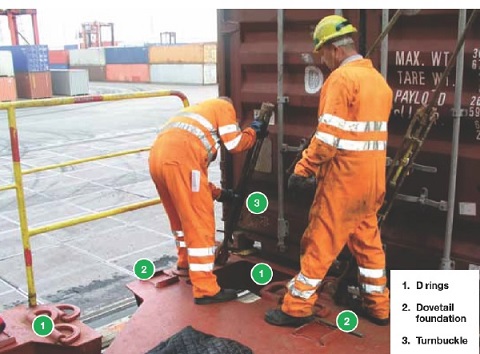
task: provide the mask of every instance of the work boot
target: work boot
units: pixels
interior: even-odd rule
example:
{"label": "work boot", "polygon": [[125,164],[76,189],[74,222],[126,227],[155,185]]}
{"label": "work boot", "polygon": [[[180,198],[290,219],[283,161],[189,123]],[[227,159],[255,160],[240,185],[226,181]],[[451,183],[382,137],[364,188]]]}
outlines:
{"label": "work boot", "polygon": [[267,323],[278,326],[300,327],[301,326],[314,320],[314,315],[303,317],[295,317],[288,314],[284,312],[280,309],[272,309],[267,311],[264,318]]}
{"label": "work boot", "polygon": [[232,289],[221,289],[216,295],[212,296],[206,296],[199,298],[195,298],[194,300],[195,304],[202,305],[217,303],[224,302],[236,299],[237,298],[237,294],[236,290]]}
{"label": "work boot", "polygon": [[367,313],[362,316],[363,317],[364,317],[371,322],[379,326],[388,326],[390,323],[390,318],[388,317],[384,319],[378,318],[370,314]]}
{"label": "work boot", "polygon": [[177,266],[176,269],[173,270],[172,273],[180,277],[189,277],[189,269],[187,268]]}
{"label": "work boot", "polygon": [[366,319],[372,323],[379,326],[388,326],[390,323],[390,317],[384,318],[383,319],[372,315],[366,308],[362,307],[357,307],[353,309],[352,310],[358,315],[356,316],[362,317]]}

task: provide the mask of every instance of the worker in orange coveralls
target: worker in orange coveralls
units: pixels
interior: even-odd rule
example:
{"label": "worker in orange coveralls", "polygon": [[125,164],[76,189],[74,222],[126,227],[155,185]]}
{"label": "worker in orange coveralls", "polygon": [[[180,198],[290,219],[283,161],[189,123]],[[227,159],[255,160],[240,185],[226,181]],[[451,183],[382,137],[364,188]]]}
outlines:
{"label": "worker in orange coveralls", "polygon": [[351,34],[357,31],[350,22],[341,16],[332,15],[324,18],[317,24],[313,37],[315,45],[314,49],[332,72],[321,90],[316,133],[288,181],[289,190],[305,186],[312,177],[317,184],[315,195],[309,215],[309,223],[301,240],[301,270],[288,284],[281,308],[267,311],[264,319],[270,324],[282,326],[298,326],[313,320],[313,307],[318,297],[316,292],[331,265],[346,244],[356,259],[363,306],[357,311],[376,325],[389,325],[389,291],[386,286],[385,257],[377,224],[377,213],[385,196],[385,182],[387,127],[392,105],[392,91],[380,73],[372,66],[372,62],[357,53]]}
{"label": "worker in orange coveralls", "polygon": [[169,219],[172,232],[176,239],[178,255],[177,269],[188,269],[193,289],[194,303],[199,304],[207,304],[227,301],[237,298],[236,291],[232,289],[220,289],[214,271],[215,224],[213,200],[222,201],[232,200],[235,196],[232,190],[223,190],[208,182],[208,166],[216,157],[220,141],[227,151],[234,154],[247,150],[252,147],[262,130],[263,122],[253,121],[251,126],[241,131],[236,120],[236,113],[231,100],[227,96],[208,100],[194,106],[187,107],[170,119],[162,128],[150,152],[149,161],[150,172]]}

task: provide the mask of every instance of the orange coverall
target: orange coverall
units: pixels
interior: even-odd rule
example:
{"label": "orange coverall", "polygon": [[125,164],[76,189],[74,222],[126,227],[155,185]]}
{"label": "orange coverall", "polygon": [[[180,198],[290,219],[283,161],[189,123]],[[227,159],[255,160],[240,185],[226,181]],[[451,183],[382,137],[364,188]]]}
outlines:
{"label": "orange coverall", "polygon": [[385,191],[387,125],[392,105],[392,91],[384,79],[372,65],[371,60],[361,58],[357,60],[348,61],[332,72],[321,91],[318,116],[319,122],[315,136],[295,167],[294,173],[306,177],[315,175],[317,180],[316,194],[309,215],[309,224],[303,235],[301,243],[301,270],[290,282],[282,306],[282,311],[292,316],[302,317],[311,315],[317,296],[316,291],[331,265],[346,244],[356,259],[359,269],[359,280],[365,309],[373,316],[382,319],[389,317],[389,292],[386,286],[385,260],[376,215],[383,202]]}
{"label": "orange coverall", "polygon": [[185,109],[170,119],[163,127],[151,149],[149,159],[150,172],[169,219],[172,232],[176,239],[178,256],[177,267],[188,268],[195,298],[216,295],[220,290],[213,272],[214,264],[215,224],[213,200],[219,196],[221,190],[208,182],[208,166],[216,157],[220,141],[230,153],[237,153],[248,149],[255,143],[256,132],[250,127],[241,131],[237,123],[235,110],[232,104],[222,99],[211,99]]}

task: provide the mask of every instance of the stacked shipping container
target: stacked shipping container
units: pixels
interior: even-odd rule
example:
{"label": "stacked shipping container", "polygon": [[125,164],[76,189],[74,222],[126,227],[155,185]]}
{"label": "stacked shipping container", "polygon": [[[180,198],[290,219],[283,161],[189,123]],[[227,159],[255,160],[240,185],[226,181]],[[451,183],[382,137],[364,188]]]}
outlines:
{"label": "stacked shipping container", "polygon": [[48,47],[45,45],[24,45],[20,46],[8,46],[0,47],[0,50],[6,50],[10,51],[12,55],[17,89],[18,97],[31,99],[36,98],[47,98],[52,96],[51,76],[50,75],[48,61]]}
{"label": "stacked shipping container", "polygon": [[151,82],[162,83],[189,84],[214,84],[217,82],[216,77],[216,43],[199,43],[197,44],[189,44],[166,46],[156,46],[150,47],[149,52],[150,72]]}
{"label": "stacked shipping container", "polygon": [[10,51],[0,51],[0,101],[11,101],[16,100],[17,96],[16,88],[16,84],[14,75],[14,71],[13,60],[12,55]]}
{"label": "stacked shipping container", "polygon": [[52,97],[52,95],[81,95],[88,94],[88,81],[133,82],[175,84],[191,84],[204,85],[217,83],[216,58],[216,43],[193,43],[187,44],[160,46],[128,47],[115,47],[80,49],[75,49],[76,45],[65,46],[64,50],[49,50],[46,45],[0,46],[0,100],[14,100],[18,97],[30,99]]}
{"label": "stacked shipping container", "polygon": [[106,81],[106,71],[105,48],[90,48],[88,49],[78,49],[69,51],[69,62],[70,68],[75,69],[83,69],[88,70],[89,76],[90,81]]}
{"label": "stacked shipping container", "polygon": [[49,50],[48,54],[49,60],[49,65],[50,69],[68,69],[69,65],[69,51],[67,50]]}
{"label": "stacked shipping container", "polygon": [[77,69],[85,69],[89,71],[90,81],[131,82],[146,82],[170,84],[216,84],[216,43],[192,43],[175,45],[142,47],[115,47],[80,49],[70,50],[69,61],[70,68]]}
{"label": "stacked shipping container", "polygon": [[106,77],[107,81],[134,82],[150,82],[150,77],[148,61],[148,48],[144,47],[111,47],[105,49],[106,69]]}

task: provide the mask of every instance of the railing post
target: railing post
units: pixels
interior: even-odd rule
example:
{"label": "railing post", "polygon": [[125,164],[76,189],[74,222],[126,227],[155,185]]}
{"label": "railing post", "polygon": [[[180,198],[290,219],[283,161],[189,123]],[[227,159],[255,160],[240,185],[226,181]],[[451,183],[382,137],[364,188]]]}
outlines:
{"label": "railing post", "polygon": [[22,241],[24,252],[24,257],[26,269],[26,275],[28,291],[28,303],[31,308],[37,305],[36,292],[33,271],[32,254],[31,250],[30,239],[24,194],[23,181],[20,159],[19,143],[16,122],[15,110],[13,106],[10,106],[7,110],[9,126],[12,159],[16,193],[19,218]]}

